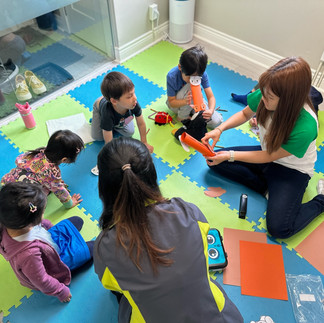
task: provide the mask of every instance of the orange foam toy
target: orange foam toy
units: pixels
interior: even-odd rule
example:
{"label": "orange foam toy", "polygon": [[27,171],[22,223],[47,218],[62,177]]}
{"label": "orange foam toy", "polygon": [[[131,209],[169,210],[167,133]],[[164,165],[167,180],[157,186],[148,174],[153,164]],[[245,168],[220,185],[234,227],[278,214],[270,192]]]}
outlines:
{"label": "orange foam toy", "polygon": [[191,76],[190,79],[190,85],[191,89],[195,112],[198,112],[202,110],[205,110],[204,102],[203,101],[203,97],[201,89],[201,77],[199,76]]}
{"label": "orange foam toy", "polygon": [[215,152],[211,149],[210,145],[206,145],[197,140],[185,132],[181,134],[180,138],[181,142],[182,142],[198,151],[199,152],[204,156],[210,157],[215,156]]}

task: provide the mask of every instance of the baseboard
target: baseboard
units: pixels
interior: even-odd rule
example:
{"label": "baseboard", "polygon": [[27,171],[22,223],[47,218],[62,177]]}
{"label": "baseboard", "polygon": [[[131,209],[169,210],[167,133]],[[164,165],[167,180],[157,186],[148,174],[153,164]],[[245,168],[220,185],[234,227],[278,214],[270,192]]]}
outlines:
{"label": "baseboard", "polygon": [[134,56],[153,45],[161,40],[166,39],[168,32],[169,24],[168,20],[154,29],[154,33],[150,31],[146,33],[126,44],[120,47],[115,47],[115,51],[116,61],[121,63]]}
{"label": "baseboard", "polygon": [[195,22],[194,25],[194,36],[224,49],[255,64],[262,66],[266,69],[274,64],[283,57],[271,52],[246,42],[199,23]]}

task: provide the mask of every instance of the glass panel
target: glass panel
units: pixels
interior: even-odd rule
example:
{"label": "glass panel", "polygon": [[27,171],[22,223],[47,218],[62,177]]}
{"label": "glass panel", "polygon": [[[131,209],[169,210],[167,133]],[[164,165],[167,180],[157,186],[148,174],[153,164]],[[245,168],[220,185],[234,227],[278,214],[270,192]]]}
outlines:
{"label": "glass panel", "polygon": [[24,103],[28,100],[30,104],[87,75],[114,59],[114,49],[107,0],[81,0],[69,6],[52,11],[28,21],[21,25],[12,26],[11,31],[4,33],[0,30],[0,80],[0,119],[5,117],[16,111],[15,102]]}
{"label": "glass panel", "polygon": [[36,17],[55,10],[64,6],[66,6],[78,1],[79,0],[45,0],[47,1],[39,0],[0,0],[1,9],[0,20],[0,31],[11,27],[15,25],[20,24],[28,20],[32,19]]}

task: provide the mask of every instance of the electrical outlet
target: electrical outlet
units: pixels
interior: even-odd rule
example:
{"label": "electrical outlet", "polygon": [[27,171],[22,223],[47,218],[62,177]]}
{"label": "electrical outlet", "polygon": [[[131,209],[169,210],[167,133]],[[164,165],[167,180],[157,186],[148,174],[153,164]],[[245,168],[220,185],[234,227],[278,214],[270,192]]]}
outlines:
{"label": "electrical outlet", "polygon": [[154,4],[149,5],[149,17],[150,21],[153,21],[157,19],[158,17],[158,5],[154,3]]}

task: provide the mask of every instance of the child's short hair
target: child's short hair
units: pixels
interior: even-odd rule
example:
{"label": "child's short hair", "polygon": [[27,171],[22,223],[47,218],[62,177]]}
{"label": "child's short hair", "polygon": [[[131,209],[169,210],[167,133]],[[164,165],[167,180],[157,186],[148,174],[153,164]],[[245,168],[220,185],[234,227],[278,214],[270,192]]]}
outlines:
{"label": "child's short hair", "polygon": [[20,182],[14,182],[4,185],[0,191],[0,224],[9,229],[21,229],[30,225],[36,225],[40,223],[45,209],[47,199],[46,195],[39,184],[26,183]]}
{"label": "child's short hair", "polygon": [[122,73],[120,72],[109,72],[104,78],[101,84],[101,92],[105,99],[109,101],[112,98],[118,100],[123,94],[131,91],[134,89],[134,85],[130,78]]}
{"label": "child's short hair", "polygon": [[[68,158],[71,163],[75,162],[76,159],[81,150],[84,148],[84,143],[82,139],[78,135],[73,132],[69,130],[59,130],[54,132],[49,139],[48,143],[44,150],[46,156],[51,162],[56,164],[60,162],[64,158]],[[41,149],[44,149],[44,148],[40,148],[33,150],[29,151],[29,154],[33,156],[40,152]]]}
{"label": "child's short hair", "polygon": [[181,67],[181,70],[185,75],[190,76],[194,74],[197,74],[198,76],[202,76],[206,69],[206,68],[208,61],[208,57],[201,46],[197,45],[186,50],[181,54],[180,58],[179,63]]}

